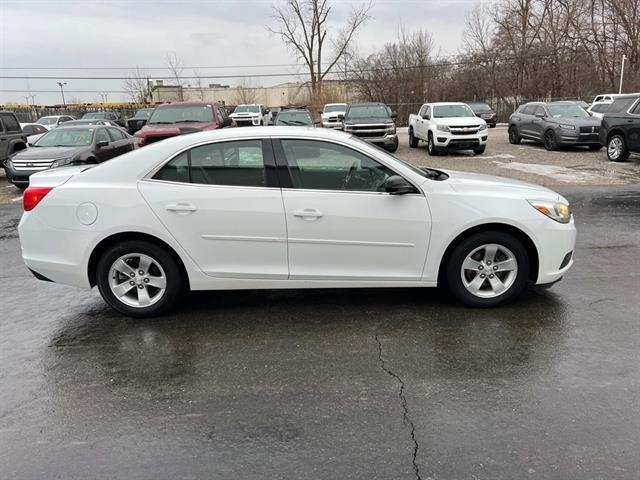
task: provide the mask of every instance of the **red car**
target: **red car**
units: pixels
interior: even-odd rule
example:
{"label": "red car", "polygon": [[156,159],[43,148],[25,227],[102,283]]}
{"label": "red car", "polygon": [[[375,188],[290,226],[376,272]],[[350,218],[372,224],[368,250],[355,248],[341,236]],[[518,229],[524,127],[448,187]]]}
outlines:
{"label": "red car", "polygon": [[139,147],[178,135],[235,126],[234,122],[226,113],[224,109],[214,102],[176,102],[161,105],[155,108],[145,126],[134,134]]}

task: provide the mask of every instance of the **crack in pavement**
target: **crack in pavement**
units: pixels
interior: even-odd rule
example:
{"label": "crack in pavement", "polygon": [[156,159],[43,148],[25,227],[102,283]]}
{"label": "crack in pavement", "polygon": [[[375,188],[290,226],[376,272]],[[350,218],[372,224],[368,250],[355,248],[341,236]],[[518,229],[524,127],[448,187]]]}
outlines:
{"label": "crack in pavement", "polygon": [[400,386],[399,393],[398,395],[401,401],[401,405],[403,410],[403,423],[409,426],[410,430],[410,435],[414,446],[413,450],[412,463],[413,469],[417,480],[422,480],[417,462],[417,458],[419,446],[415,436],[415,426],[409,415],[407,400],[404,394],[405,384],[401,377],[387,367],[384,358],[383,358],[382,345],[377,332],[376,331],[374,337],[378,347],[378,358],[381,369],[386,373],[397,381]]}

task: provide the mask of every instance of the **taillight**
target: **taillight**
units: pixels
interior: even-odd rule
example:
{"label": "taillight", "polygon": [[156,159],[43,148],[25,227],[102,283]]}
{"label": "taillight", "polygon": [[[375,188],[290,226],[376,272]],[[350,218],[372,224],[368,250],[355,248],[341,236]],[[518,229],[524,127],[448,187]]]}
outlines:
{"label": "taillight", "polygon": [[25,211],[29,211],[35,208],[38,204],[54,187],[28,187],[25,191],[23,195],[23,207]]}

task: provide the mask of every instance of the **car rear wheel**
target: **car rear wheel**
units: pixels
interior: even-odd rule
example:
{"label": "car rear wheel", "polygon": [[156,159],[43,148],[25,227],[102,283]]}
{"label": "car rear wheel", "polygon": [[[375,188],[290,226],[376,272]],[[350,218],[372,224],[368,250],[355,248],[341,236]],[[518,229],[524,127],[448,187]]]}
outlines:
{"label": "car rear wheel", "polygon": [[546,150],[551,151],[556,150],[558,146],[557,143],[555,132],[552,130],[547,130],[544,135],[543,140],[543,144]]}
{"label": "car rear wheel", "polygon": [[96,272],[97,286],[104,300],[115,310],[127,316],[140,318],[160,315],[172,306],[180,297],[183,291],[183,281],[180,269],[171,255],[162,248],[150,242],[133,240],[120,243],[113,246],[104,253],[98,262]]}
{"label": "car rear wheel", "polygon": [[415,137],[413,133],[413,129],[409,129],[409,147],[412,148],[417,148],[418,146],[419,140]]}
{"label": "car rear wheel", "polygon": [[607,147],[607,156],[610,161],[619,162],[624,162],[629,158],[630,154],[625,140],[623,136],[619,134],[615,134],[608,140]]}
{"label": "car rear wheel", "polygon": [[429,131],[428,138],[428,146],[427,151],[428,149],[428,154],[432,156],[437,156],[439,153],[435,145],[432,133],[430,132]]}
{"label": "car rear wheel", "polygon": [[446,277],[449,288],[456,298],[468,306],[477,307],[494,307],[511,301],[521,294],[526,286],[529,272],[529,259],[525,248],[515,237],[503,232],[489,231],[475,234],[464,240],[454,249],[446,266]]}
{"label": "car rear wheel", "polygon": [[511,144],[518,144],[521,142],[521,138],[515,126],[511,126],[513,127],[510,127],[508,132],[509,142]]}

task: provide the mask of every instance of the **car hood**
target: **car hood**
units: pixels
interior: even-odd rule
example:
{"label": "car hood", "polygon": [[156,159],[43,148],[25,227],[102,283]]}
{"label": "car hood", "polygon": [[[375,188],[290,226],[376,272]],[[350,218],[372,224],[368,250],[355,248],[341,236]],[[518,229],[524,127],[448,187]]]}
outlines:
{"label": "car hood", "polygon": [[186,123],[164,124],[157,125],[155,124],[147,124],[134,135],[139,136],[164,135],[179,135],[182,133],[188,133],[197,131],[208,130],[216,128],[217,124],[210,122],[202,123],[188,122]]}
{"label": "car hood", "polygon": [[368,117],[364,118],[356,118],[358,119],[346,118],[344,123],[351,124],[358,124],[381,123],[393,123],[392,119],[388,117]]}
{"label": "car hood", "polygon": [[548,120],[560,124],[567,124],[572,125],[576,127],[587,126],[600,126],[601,122],[600,119],[592,117],[553,117]]}
{"label": "car hood", "polygon": [[476,126],[482,121],[479,117],[473,116],[475,117],[450,117],[434,118],[433,121],[437,123],[441,122],[448,125],[465,126]]}
{"label": "car hood", "polygon": [[496,176],[465,172],[446,170],[445,171],[450,177],[447,181],[456,192],[463,194],[498,194],[515,198],[520,198],[556,201],[565,200],[559,194],[548,188],[534,184],[517,180]]}
{"label": "car hood", "polygon": [[23,160],[49,159],[53,159],[70,157],[86,149],[90,148],[89,146],[75,147],[40,147],[34,146],[20,151],[12,158]]}

